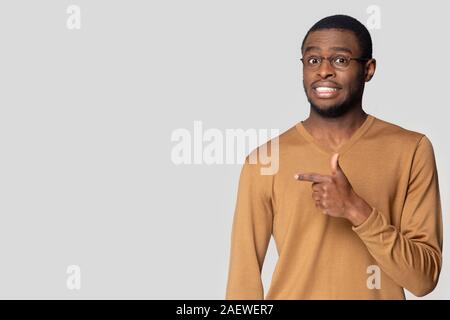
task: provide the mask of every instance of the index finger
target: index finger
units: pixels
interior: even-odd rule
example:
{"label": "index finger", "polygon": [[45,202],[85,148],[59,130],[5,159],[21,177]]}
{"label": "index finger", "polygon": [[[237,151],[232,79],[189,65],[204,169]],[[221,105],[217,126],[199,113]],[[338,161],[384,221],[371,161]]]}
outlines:
{"label": "index finger", "polygon": [[317,183],[326,182],[328,181],[328,177],[320,174],[314,173],[300,173],[302,174],[297,174],[295,175],[295,179],[301,181],[308,181]]}

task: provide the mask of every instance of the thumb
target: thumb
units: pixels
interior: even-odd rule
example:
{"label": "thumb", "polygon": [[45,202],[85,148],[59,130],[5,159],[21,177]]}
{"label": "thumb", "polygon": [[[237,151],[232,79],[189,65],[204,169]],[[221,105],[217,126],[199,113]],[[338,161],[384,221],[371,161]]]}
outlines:
{"label": "thumb", "polygon": [[331,159],[331,171],[333,175],[336,175],[343,174],[343,172],[339,164],[339,153],[334,153]]}

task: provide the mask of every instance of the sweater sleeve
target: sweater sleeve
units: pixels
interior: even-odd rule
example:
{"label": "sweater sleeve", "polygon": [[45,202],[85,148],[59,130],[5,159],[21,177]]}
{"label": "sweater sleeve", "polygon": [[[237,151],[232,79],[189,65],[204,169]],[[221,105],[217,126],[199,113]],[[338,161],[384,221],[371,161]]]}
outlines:
{"label": "sweater sleeve", "polygon": [[241,171],[238,190],[237,200],[235,209],[231,234],[231,244],[228,279],[226,293],[226,300],[264,300],[264,294],[261,276],[262,267],[272,233],[272,229],[273,215],[271,197],[271,186],[272,176],[266,175],[262,175],[260,171],[260,165],[249,163],[249,157],[247,157]]}
{"label": "sweater sleeve", "polygon": [[398,228],[388,223],[385,217],[377,208],[373,207],[370,216],[360,225],[352,228],[364,243],[370,253],[379,264],[382,270],[398,284],[415,295],[420,297],[429,293],[435,288],[440,274],[442,259],[441,255],[443,238],[441,205],[439,190],[438,177],[433,148],[431,143],[427,137],[423,136],[417,146],[413,159],[407,193],[402,212],[400,227]]}

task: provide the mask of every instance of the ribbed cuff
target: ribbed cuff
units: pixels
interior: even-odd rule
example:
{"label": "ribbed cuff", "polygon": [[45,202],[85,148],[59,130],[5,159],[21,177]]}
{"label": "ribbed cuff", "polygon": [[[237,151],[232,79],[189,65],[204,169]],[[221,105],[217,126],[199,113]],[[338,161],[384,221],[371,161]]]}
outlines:
{"label": "ribbed cuff", "polygon": [[370,214],[366,220],[361,224],[357,226],[352,226],[352,230],[356,232],[358,234],[364,234],[367,230],[372,229],[373,225],[377,219],[379,214],[378,210],[374,207],[372,207],[372,210]]}

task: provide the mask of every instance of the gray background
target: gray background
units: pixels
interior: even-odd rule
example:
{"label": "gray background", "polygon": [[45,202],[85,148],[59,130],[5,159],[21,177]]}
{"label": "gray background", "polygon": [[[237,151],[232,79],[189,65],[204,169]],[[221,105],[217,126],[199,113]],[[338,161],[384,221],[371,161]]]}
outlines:
{"label": "gray background", "polygon": [[[450,231],[448,225],[449,149],[444,138],[450,135],[448,103],[449,47],[446,33],[450,6],[446,1],[319,1],[149,1],[61,1],[9,1],[0,2],[1,71],[0,79],[0,298],[89,298],[224,299],[227,276],[231,226],[241,165],[174,165],[171,160],[171,133],[179,127],[192,131],[194,120],[201,120],[205,128],[278,129],[282,132],[308,116],[309,108],[301,84],[300,43],[307,29],[320,18],[335,13],[350,14],[366,24],[368,6],[374,4],[381,8],[381,30],[371,30],[378,67],[375,77],[366,88],[364,106],[366,111],[380,118],[426,134],[432,141],[437,159],[446,236]],[[448,251],[446,249],[439,286],[427,298],[450,299]],[[71,3],[81,7],[81,30],[68,30],[66,9]],[[73,264],[81,266],[81,290],[68,290],[66,268]],[[267,290],[277,256],[272,241],[262,273]]]}

